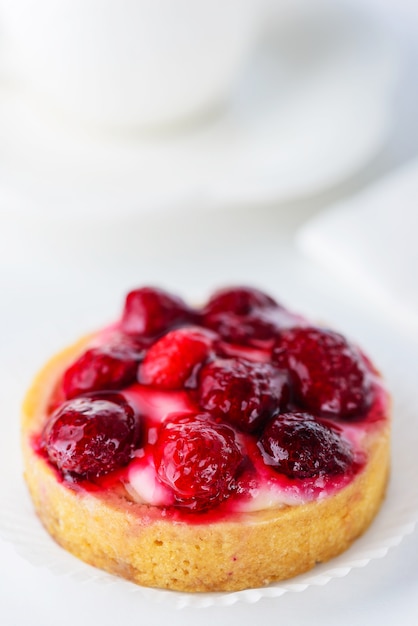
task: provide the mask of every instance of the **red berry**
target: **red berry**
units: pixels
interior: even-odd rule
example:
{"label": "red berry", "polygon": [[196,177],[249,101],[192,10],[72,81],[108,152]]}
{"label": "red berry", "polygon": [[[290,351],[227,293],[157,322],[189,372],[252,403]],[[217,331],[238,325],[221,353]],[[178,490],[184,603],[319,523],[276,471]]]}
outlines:
{"label": "red berry", "polygon": [[194,415],[189,414],[178,416],[171,421],[164,423],[160,429],[154,452],[154,461],[158,476],[162,482],[173,490],[176,504],[197,511],[208,509],[218,504],[230,496],[234,491],[234,480],[243,457],[237,444],[234,431],[226,425],[213,422],[209,415],[201,414]]}
{"label": "red berry", "polygon": [[121,394],[104,392],[69,400],[62,404],[51,416],[44,429],[42,438],[44,447],[52,463],[56,465],[61,472],[80,478],[92,479],[110,472],[127,464],[138,441],[140,432],[139,417]]}
{"label": "red berry", "polygon": [[183,300],[160,289],[152,287],[145,287],[130,292],[126,297],[124,309],[121,322],[122,329],[129,334],[152,335],[158,334],[171,328],[186,323],[193,323],[195,315]]}
{"label": "red berry", "polygon": [[90,349],[84,353],[65,371],[63,378],[63,388],[64,394],[67,399],[92,391],[109,390],[119,390],[136,381],[137,365],[145,351],[139,345],[135,344],[127,338],[119,337],[108,344]]}
{"label": "red berry", "polygon": [[146,385],[151,385],[165,389],[178,389],[184,386],[190,387],[195,386],[195,379],[198,369],[207,358],[213,343],[214,335],[203,329],[189,327],[174,330],[169,332],[155,343],[148,351],[145,358],[140,367],[138,374],[139,382]]}
{"label": "red berry", "polygon": [[235,288],[226,288],[215,292],[209,300],[205,308],[205,314],[213,314],[229,312],[239,315],[245,315],[258,308],[264,308],[272,306],[278,306],[276,302],[269,296],[258,289],[247,287],[239,287]]}
{"label": "red berry", "polygon": [[237,358],[219,359],[204,366],[201,371],[198,392],[200,406],[220,418],[234,425],[244,431],[250,432],[260,427],[263,423],[287,404],[289,388],[285,375],[268,363],[252,362]]}
{"label": "red berry", "polygon": [[266,427],[260,439],[259,444],[266,464],[273,466],[278,472],[285,474],[288,478],[304,479],[329,475],[340,475],[346,473],[353,465],[353,454],[349,443],[334,429],[316,420],[310,415],[303,413],[285,413],[274,418]]}
{"label": "red berry", "polygon": [[342,335],[330,330],[313,327],[289,329],[282,333],[273,352],[273,359],[279,367],[289,370],[292,386],[296,401],[307,410],[325,415],[349,419],[362,415],[370,407],[372,400],[372,380],[365,360],[357,348],[348,342]]}
{"label": "red berry", "polygon": [[243,287],[235,289],[226,289],[216,292],[209,301],[203,310],[202,319],[205,326],[214,330],[226,341],[238,344],[249,345],[267,341],[277,336],[278,330],[296,323],[296,317],[274,301],[271,297],[256,289]]}
{"label": "red berry", "polygon": [[137,361],[139,361],[143,359],[146,350],[149,346],[151,342],[151,338],[131,335],[119,331],[115,331],[107,338],[105,346],[111,349],[115,352],[119,352],[130,356]]}

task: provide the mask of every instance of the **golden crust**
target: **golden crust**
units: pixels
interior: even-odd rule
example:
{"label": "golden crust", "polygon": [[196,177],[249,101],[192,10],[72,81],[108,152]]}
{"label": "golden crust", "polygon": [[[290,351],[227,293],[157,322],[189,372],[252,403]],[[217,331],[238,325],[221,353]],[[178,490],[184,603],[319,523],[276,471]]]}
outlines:
{"label": "golden crust", "polygon": [[56,473],[33,448],[31,438],[41,427],[49,395],[65,366],[82,350],[86,343],[84,339],[52,359],[37,377],[25,400],[22,419],[22,440],[26,479],[37,513],[48,531],[60,545],[87,563],[128,579],[140,585],[192,592],[207,591],[229,591],[261,586],[295,576],[312,568],[319,562],[324,562],[345,551],[355,539],[367,529],[377,512],[384,497],[389,473],[390,425],[388,419],[369,435],[366,443],[368,459],[364,468],[351,483],[336,494],[319,501],[301,505],[237,514],[233,518],[206,523],[188,523],[166,518],[157,507],[134,503],[120,494],[102,496],[71,489],[58,479]]}

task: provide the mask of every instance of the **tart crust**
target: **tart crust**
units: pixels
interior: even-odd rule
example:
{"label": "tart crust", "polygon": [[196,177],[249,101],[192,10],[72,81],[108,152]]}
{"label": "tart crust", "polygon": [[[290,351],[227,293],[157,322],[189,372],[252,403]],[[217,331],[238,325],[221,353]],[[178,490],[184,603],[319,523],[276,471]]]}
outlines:
{"label": "tart crust", "polygon": [[365,444],[367,459],[364,467],[349,484],[334,495],[305,504],[245,513],[235,513],[227,518],[199,523],[193,514],[193,524],[166,516],[163,509],[133,502],[121,492],[96,493],[69,487],[34,447],[33,439],[41,431],[45,418],[45,413],[51,393],[66,367],[85,347],[90,338],[84,338],[49,361],[36,378],[25,399],[22,418],[22,442],[26,481],[38,515],[50,535],[64,548],[87,563],[132,581],[139,585],[191,592],[230,591],[259,587],[300,574],[342,553],[367,529],[377,512],[385,495],[390,463],[390,416],[370,429]]}

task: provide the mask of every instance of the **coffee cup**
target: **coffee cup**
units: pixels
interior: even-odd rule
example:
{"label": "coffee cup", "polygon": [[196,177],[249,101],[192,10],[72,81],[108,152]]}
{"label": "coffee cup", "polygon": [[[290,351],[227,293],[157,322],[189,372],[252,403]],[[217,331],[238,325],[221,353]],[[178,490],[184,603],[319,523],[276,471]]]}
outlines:
{"label": "coffee cup", "polygon": [[243,69],[256,41],[260,22],[260,0],[0,0],[0,25],[9,74],[40,102],[86,123],[99,125],[150,128],[176,124],[204,114],[220,105],[226,98]]}

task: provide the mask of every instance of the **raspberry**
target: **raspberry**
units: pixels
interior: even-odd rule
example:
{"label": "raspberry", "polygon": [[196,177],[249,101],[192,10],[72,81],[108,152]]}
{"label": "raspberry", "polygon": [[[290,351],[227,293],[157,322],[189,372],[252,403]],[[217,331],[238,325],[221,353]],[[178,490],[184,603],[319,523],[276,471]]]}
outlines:
{"label": "raspberry", "polygon": [[121,327],[126,333],[144,335],[156,335],[173,327],[186,323],[193,323],[196,316],[183,300],[160,289],[152,287],[145,287],[130,292],[126,297],[124,309],[121,322]]}
{"label": "raspberry", "polygon": [[208,302],[205,308],[205,313],[210,315],[213,314],[229,312],[239,315],[245,315],[258,308],[264,308],[272,306],[279,306],[271,297],[259,290],[247,287],[239,287],[237,288],[226,288],[215,292]]}
{"label": "raspberry", "polygon": [[243,287],[235,289],[226,289],[216,292],[204,308],[202,314],[203,325],[216,331],[226,341],[238,344],[249,345],[267,341],[277,336],[278,330],[284,327],[295,324],[297,318],[267,295],[256,289]]}
{"label": "raspberry", "polygon": [[140,367],[138,375],[139,383],[156,386],[165,389],[178,389],[184,386],[191,387],[195,385],[195,378],[197,370],[208,357],[214,338],[213,334],[203,329],[195,328],[181,328],[169,332],[152,345]]}
{"label": "raspberry", "polygon": [[108,344],[90,349],[81,355],[65,372],[63,378],[63,389],[65,397],[69,399],[88,392],[104,390],[119,390],[128,385],[135,382],[138,364],[145,351],[137,344],[125,337],[119,337]]}
{"label": "raspberry", "polygon": [[140,430],[139,417],[121,394],[103,392],[66,401],[52,414],[45,427],[42,437],[43,446],[51,462],[57,466],[60,471],[78,478],[92,479],[108,473],[127,464],[139,439]]}
{"label": "raspberry", "polygon": [[345,419],[351,419],[362,415],[372,404],[372,379],[365,360],[357,348],[348,342],[342,335],[330,330],[313,327],[284,330],[273,351],[273,359],[279,367],[289,370],[291,382],[296,401],[304,408],[312,412]]}
{"label": "raspberry", "polygon": [[191,415],[179,415],[171,421],[164,423],[160,429],[154,452],[154,461],[159,479],[173,490],[176,504],[196,511],[201,511],[215,506],[230,496],[234,491],[235,485],[234,481],[243,458],[236,441],[234,431],[226,425],[213,422],[209,415],[201,414]]}
{"label": "raspberry", "polygon": [[230,423],[244,431],[251,432],[260,427],[263,423],[287,404],[289,389],[286,376],[270,364],[264,363],[252,362],[237,358],[219,359],[204,366],[201,371],[198,392],[200,406],[218,417]]}
{"label": "raspberry", "polygon": [[259,445],[266,464],[273,466],[277,471],[293,479],[304,479],[329,475],[340,475],[346,473],[353,464],[353,454],[349,443],[339,435],[336,430],[314,419],[311,415],[304,413],[284,413],[273,419],[266,427],[259,441]]}

